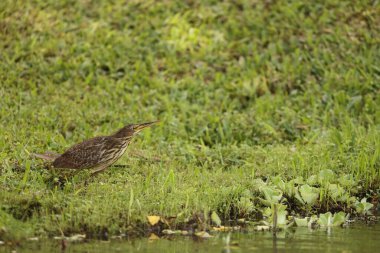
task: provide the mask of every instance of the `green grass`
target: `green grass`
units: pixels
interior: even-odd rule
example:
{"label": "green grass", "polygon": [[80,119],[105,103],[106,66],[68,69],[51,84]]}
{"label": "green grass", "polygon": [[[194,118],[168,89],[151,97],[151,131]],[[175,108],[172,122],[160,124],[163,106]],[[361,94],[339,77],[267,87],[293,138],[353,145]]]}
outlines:
{"label": "green grass", "polygon": [[[74,232],[95,232],[106,228],[114,234],[146,222],[145,215],[177,216],[176,222],[185,222],[198,213],[207,213],[214,210],[224,219],[234,219],[246,215],[239,206],[243,196],[254,202],[257,185],[255,179],[278,175],[286,181],[300,177],[307,178],[325,169],[333,170],[337,177],[351,174],[359,186],[357,196],[379,189],[380,147],[380,8],[376,1],[315,1],[312,5],[306,1],[180,1],[29,1],[2,0],[0,4],[0,215],[0,236],[26,230],[28,235],[49,235]],[[140,133],[118,164],[126,164],[127,168],[111,168],[85,184],[89,174],[83,172],[57,183],[60,172],[47,171],[40,160],[33,159],[29,154],[48,150],[61,152],[71,145],[90,137],[111,133],[126,124],[148,121],[160,119],[162,124]],[[24,226],[33,229],[19,229]]]}

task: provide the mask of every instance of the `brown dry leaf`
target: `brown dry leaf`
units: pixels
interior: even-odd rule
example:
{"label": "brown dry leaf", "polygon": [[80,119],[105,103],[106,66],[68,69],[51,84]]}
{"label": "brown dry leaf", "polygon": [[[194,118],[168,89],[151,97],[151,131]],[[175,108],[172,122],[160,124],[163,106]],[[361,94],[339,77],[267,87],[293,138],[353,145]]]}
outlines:
{"label": "brown dry leaf", "polygon": [[149,224],[153,226],[157,224],[160,220],[160,216],[147,216],[148,222],[151,223]]}

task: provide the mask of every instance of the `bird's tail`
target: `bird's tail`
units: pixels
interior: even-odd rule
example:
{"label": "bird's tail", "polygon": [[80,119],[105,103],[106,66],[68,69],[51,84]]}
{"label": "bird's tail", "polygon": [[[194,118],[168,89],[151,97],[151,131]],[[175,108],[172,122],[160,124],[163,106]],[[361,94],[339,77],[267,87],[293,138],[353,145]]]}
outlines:
{"label": "bird's tail", "polygon": [[33,156],[39,158],[50,161],[53,161],[61,155],[48,151],[43,154],[39,154],[33,153]]}

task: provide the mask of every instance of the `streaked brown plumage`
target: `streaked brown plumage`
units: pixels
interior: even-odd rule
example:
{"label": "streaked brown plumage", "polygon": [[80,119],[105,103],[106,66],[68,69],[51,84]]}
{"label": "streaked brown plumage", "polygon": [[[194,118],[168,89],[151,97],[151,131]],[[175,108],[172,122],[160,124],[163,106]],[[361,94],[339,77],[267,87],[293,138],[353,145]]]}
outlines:
{"label": "streaked brown plumage", "polygon": [[139,124],[131,124],[122,128],[112,135],[95,137],[84,141],[71,147],[61,155],[51,153],[41,154],[35,154],[35,156],[44,159],[53,161],[52,164],[55,168],[80,169],[92,169],[93,173],[99,172],[107,168],[119,159],[124,153],[133,136],[145,128],[157,123],[157,121]]}

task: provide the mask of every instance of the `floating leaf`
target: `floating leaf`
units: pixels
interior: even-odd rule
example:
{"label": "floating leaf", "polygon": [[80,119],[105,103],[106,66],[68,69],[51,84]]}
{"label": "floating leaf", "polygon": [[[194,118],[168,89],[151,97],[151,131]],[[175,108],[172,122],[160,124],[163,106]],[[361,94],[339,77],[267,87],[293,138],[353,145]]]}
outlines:
{"label": "floating leaf", "polygon": [[163,232],[162,233],[166,235],[179,234],[182,232],[180,231],[174,231],[169,229],[165,229],[161,231]]}
{"label": "floating leaf", "polygon": [[318,224],[325,227],[338,226],[342,225],[346,220],[347,218],[344,212],[341,212],[334,214],[334,216],[330,213],[332,212],[328,212],[324,214],[320,214],[319,221],[318,219]]}
{"label": "floating leaf", "polygon": [[287,215],[287,211],[286,210],[287,206],[286,205],[278,204],[272,204],[271,208],[267,208],[263,211],[263,215],[269,218],[270,219],[268,219],[271,225],[273,224],[274,214],[274,205],[278,206],[277,207],[277,226],[282,227],[284,227],[288,222],[287,218],[286,220]]}
{"label": "floating leaf", "polygon": [[195,233],[195,235],[201,238],[207,238],[214,237],[212,236],[208,233],[206,231],[203,231]]}
{"label": "floating leaf", "polygon": [[373,206],[373,204],[372,203],[368,203],[366,198],[363,198],[360,202],[356,202],[355,205],[356,211],[360,214],[364,215],[369,214],[371,214],[370,210]]}
{"label": "floating leaf", "polygon": [[70,242],[78,242],[83,241],[86,237],[86,235],[84,234],[75,234],[69,237],[61,236],[57,236],[53,238],[57,240],[62,240],[64,239]]}
{"label": "floating leaf", "polygon": [[256,225],[255,230],[260,231],[268,231],[270,227],[265,225],[259,225],[261,226],[257,226]]}
{"label": "floating leaf", "polygon": [[[287,217],[286,205],[279,204],[275,204],[277,207],[277,226],[282,227],[286,225],[288,221],[287,221],[286,217]],[[272,209],[273,213],[272,215],[272,219],[273,221],[274,213],[274,205],[273,205]]]}
{"label": "floating leaf", "polygon": [[218,215],[214,210],[211,215],[211,219],[213,223],[217,226],[221,226],[221,220]]}
{"label": "floating leaf", "polygon": [[332,222],[332,216],[331,212],[328,212],[324,214],[320,214],[320,216],[318,222],[321,226],[331,226]]}
{"label": "floating leaf", "polygon": [[296,225],[299,227],[307,227],[308,225],[308,218],[306,217],[302,219],[300,218],[294,218],[295,220]]}
{"label": "floating leaf", "polygon": [[153,226],[157,224],[160,220],[160,216],[147,216],[148,222],[151,223],[149,224]]}
{"label": "floating leaf", "polygon": [[236,229],[233,227],[225,226],[222,226],[218,227],[213,227],[214,232],[215,231],[223,232],[232,231]]}
{"label": "floating leaf", "polygon": [[343,212],[338,212],[340,213],[335,213],[333,217],[332,226],[340,226],[346,222],[346,214]]}

